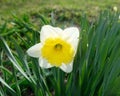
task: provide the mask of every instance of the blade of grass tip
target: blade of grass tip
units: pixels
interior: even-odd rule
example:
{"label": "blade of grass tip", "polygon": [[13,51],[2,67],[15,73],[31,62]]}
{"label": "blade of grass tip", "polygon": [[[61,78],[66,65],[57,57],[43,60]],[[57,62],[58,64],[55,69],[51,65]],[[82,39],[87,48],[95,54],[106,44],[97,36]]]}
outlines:
{"label": "blade of grass tip", "polygon": [[4,85],[9,89],[11,89],[9,90],[16,94],[16,92],[4,81],[0,76],[0,82]]}
{"label": "blade of grass tip", "polygon": [[28,81],[30,81],[29,77],[27,75],[23,70],[19,64],[16,60],[11,51],[10,50],[10,49],[7,44],[5,40],[1,37],[0,38],[2,43],[2,47],[3,49],[6,53],[9,59],[13,64],[19,71]]}

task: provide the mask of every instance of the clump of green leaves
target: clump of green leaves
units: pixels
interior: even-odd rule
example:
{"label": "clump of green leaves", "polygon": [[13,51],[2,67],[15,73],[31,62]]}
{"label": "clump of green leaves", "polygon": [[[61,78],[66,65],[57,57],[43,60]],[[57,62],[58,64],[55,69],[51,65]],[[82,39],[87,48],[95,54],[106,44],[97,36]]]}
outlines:
{"label": "clump of green leaves", "polygon": [[[119,79],[120,81],[120,23],[118,19],[118,13],[111,13],[106,11],[101,13],[98,20],[92,23],[88,21],[86,16],[84,15],[77,20],[81,21],[79,25],[81,29],[80,35],[81,34],[77,53],[74,62],[74,66],[73,71],[69,74],[64,73],[60,69],[56,68],[46,69],[42,69],[40,68],[37,60],[33,58],[28,57],[26,53],[27,49],[39,41],[39,31],[29,19],[29,16],[23,15],[25,16],[21,19],[14,17],[13,24],[15,24],[11,27],[8,27],[6,23],[0,26],[0,73],[1,75],[0,80],[1,84],[0,91],[1,96],[28,96],[26,95],[33,96],[119,96],[120,94],[120,87],[119,89],[120,84]],[[49,22],[44,16],[40,16],[41,27],[44,24],[50,24],[55,26],[55,22],[53,17]],[[54,25],[53,23],[54,20]]]}

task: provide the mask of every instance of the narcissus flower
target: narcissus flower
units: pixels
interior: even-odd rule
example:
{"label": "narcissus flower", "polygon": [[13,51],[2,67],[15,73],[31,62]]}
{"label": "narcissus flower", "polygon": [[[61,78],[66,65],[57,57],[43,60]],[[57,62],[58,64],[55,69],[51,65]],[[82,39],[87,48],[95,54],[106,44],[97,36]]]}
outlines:
{"label": "narcissus flower", "polygon": [[70,27],[63,30],[57,27],[53,27],[49,25],[46,25],[42,27],[40,34],[40,40],[41,42],[33,46],[27,50],[28,55],[32,56],[33,57],[39,58],[39,63],[40,67],[45,68],[49,68],[54,67],[52,66],[58,67],[63,70],[63,71],[68,73],[72,71],[73,67],[73,63],[74,59],[77,49],[79,38],[79,32],[78,28],[74,27]]}

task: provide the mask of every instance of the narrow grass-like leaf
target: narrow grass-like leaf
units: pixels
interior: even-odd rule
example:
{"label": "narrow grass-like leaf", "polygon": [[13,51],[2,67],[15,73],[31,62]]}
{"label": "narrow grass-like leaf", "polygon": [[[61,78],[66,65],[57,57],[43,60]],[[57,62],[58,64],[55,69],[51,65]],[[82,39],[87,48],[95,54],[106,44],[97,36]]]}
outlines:
{"label": "narrow grass-like leaf", "polygon": [[26,74],[20,66],[14,57],[9,48],[7,44],[3,38],[2,37],[0,38],[2,42],[2,46],[8,57],[15,67],[20,71],[23,76],[25,76],[26,79],[30,81],[30,80]]}
{"label": "narrow grass-like leaf", "polygon": [[14,93],[17,93],[4,81],[0,76],[0,82],[4,85]]}
{"label": "narrow grass-like leaf", "polygon": [[31,82],[32,80],[34,84],[36,84],[32,76],[31,77],[31,73],[27,62],[27,58],[26,58],[24,53],[20,46],[18,45],[14,38],[12,38],[12,42],[13,42],[15,48],[18,55],[18,57],[23,66],[25,71],[26,71],[29,76],[29,77],[31,80]]}

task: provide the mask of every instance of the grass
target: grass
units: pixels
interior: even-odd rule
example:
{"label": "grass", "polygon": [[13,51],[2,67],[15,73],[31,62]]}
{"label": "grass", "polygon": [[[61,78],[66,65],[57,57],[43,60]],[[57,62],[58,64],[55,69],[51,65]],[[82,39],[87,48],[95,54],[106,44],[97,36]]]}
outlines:
{"label": "grass", "polygon": [[[31,2],[27,0],[18,1],[12,0],[11,1],[7,0],[5,1],[1,0],[0,7],[1,5],[0,15],[1,19],[0,30],[0,87],[0,96],[120,96],[120,51],[120,26],[119,13],[112,10],[113,6],[117,6],[119,11],[119,0],[114,1],[112,0],[104,0],[98,1],[90,0],[78,2],[78,0],[72,0],[68,2],[68,0],[61,1],[55,0],[52,3],[52,0],[41,1],[35,0],[31,0]],[[70,74],[65,73],[58,68],[55,67],[50,69],[43,69],[39,67],[38,60],[34,58],[29,57],[26,52],[26,50],[36,43],[40,42],[40,36],[39,32],[42,26],[47,24],[51,24],[49,25],[57,26],[64,29],[69,26],[75,26],[79,27],[81,31],[80,34],[80,40],[76,56],[74,60],[74,65],[73,70]],[[102,11],[105,9],[110,9],[106,11]],[[10,15],[12,11],[13,15]]]}
{"label": "grass", "polygon": [[[66,13],[68,9],[71,10],[73,10],[73,14],[77,14],[79,15],[83,12],[89,15],[90,16],[96,16],[100,10],[103,10],[108,9],[112,10],[114,6],[118,7],[118,9],[120,9],[119,4],[120,4],[120,0],[114,0],[116,1],[110,0],[103,0],[99,1],[93,0],[86,0],[88,1],[82,0],[69,0],[71,1],[67,0],[54,0],[54,3],[53,0],[40,0],[42,1],[36,0],[18,0],[20,1],[12,0],[1,0],[0,3],[1,8],[0,13],[0,20],[1,22],[7,19],[8,18],[12,18],[12,14],[18,14],[16,15],[21,16],[23,14],[32,14],[34,13],[39,14],[37,13],[45,14],[47,17],[54,9],[54,11],[57,10],[64,10]],[[44,13],[46,12],[47,14]],[[79,11],[76,11],[77,10]]]}

